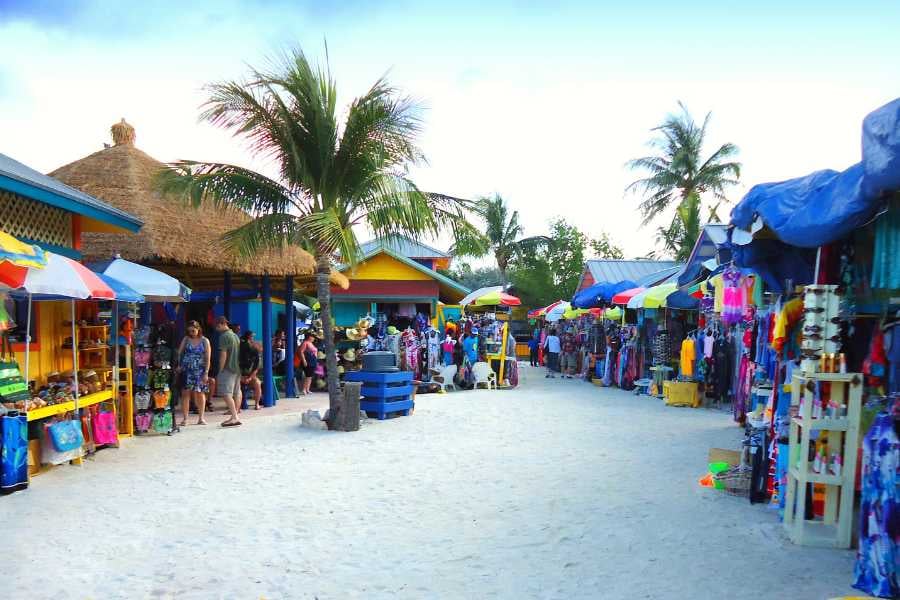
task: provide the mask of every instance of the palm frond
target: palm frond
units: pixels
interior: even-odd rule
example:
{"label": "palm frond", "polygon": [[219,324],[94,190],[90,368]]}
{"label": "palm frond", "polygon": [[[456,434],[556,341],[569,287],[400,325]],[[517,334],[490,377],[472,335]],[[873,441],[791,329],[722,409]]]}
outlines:
{"label": "palm frond", "polygon": [[191,161],[180,161],[171,164],[155,175],[155,184],[161,192],[172,194],[189,202],[196,207],[205,202],[209,202],[218,209],[236,208],[251,214],[284,213],[297,206],[289,191],[280,184],[254,171],[237,166],[221,163],[203,163]]}
{"label": "palm frond", "polygon": [[254,256],[265,250],[281,250],[288,246],[294,246],[305,247],[307,240],[302,236],[297,217],[293,215],[281,213],[260,215],[244,225],[226,233],[222,238],[227,247],[239,256],[247,258]]}

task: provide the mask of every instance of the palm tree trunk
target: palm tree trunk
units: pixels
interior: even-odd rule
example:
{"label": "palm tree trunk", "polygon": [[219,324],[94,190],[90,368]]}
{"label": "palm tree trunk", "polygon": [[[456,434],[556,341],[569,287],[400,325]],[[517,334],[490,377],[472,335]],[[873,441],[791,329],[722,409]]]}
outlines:
{"label": "palm tree trunk", "polygon": [[335,423],[339,421],[333,419],[339,409],[341,402],[335,343],[331,312],[330,279],[331,266],[329,256],[324,253],[318,253],[316,257],[317,268],[316,272],[317,296],[320,306],[320,318],[322,322],[325,339],[324,341],[326,360],[327,385],[329,396],[329,404],[332,418],[331,422]]}

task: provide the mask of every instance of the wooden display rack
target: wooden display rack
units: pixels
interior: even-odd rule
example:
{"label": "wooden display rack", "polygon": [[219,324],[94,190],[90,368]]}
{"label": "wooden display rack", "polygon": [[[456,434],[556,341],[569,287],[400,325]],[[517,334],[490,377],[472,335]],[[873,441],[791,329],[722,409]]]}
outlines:
{"label": "wooden display rack", "polygon": [[[803,400],[799,416],[792,418],[790,424],[788,481],[784,519],[784,526],[790,539],[798,545],[839,548],[850,548],[854,495],[863,387],[861,374],[816,373],[808,375],[795,373],[792,382],[791,404],[796,407]],[[830,453],[838,448],[844,463],[839,475],[833,475],[824,465],[821,473],[813,472],[809,460],[812,431],[818,431],[826,441]],[[820,385],[823,401],[830,399],[847,406],[846,417],[812,419],[814,394],[807,385],[816,382]],[[809,483],[825,485],[825,512],[822,521],[804,519],[806,508],[806,490]],[[826,385],[831,389],[826,395]]]}

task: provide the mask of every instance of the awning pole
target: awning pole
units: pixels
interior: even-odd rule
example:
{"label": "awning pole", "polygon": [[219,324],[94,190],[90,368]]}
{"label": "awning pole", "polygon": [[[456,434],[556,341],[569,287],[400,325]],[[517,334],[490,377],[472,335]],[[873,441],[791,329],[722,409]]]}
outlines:
{"label": "awning pole", "polygon": [[[25,341],[25,377],[26,387],[29,387],[30,377],[30,348],[31,338],[30,334],[32,317],[32,300],[33,296],[30,292],[28,295],[27,310]],[[26,405],[26,412],[27,410],[27,403]]]}
{"label": "awning pole", "polygon": [[[820,245],[817,250],[815,267],[814,278],[814,284],[818,286],[819,278],[819,273],[821,257],[821,252],[822,248]],[[787,291],[790,292],[790,290]]]}

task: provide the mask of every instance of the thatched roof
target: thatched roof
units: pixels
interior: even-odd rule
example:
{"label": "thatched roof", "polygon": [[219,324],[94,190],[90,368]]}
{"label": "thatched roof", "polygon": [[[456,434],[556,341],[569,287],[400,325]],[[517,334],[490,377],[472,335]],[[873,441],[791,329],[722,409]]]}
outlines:
{"label": "thatched roof", "polygon": [[[221,238],[225,233],[249,221],[251,216],[237,210],[222,211],[206,206],[194,209],[180,200],[162,196],[154,187],[153,178],[165,166],[134,146],[134,129],[123,121],[111,129],[116,144],[59,168],[49,175],[140,218],[145,223],[139,233],[83,233],[82,252],[86,260],[105,260],[117,254],[128,260],[159,266],[181,279],[193,273],[206,279],[211,274],[220,280],[223,271],[254,277],[263,275],[280,276],[292,275],[308,284],[315,272],[314,257],[300,248],[288,248],[281,252],[270,251],[251,259],[239,258],[225,248]],[[347,288],[347,278],[338,273],[332,273],[332,283]]]}

